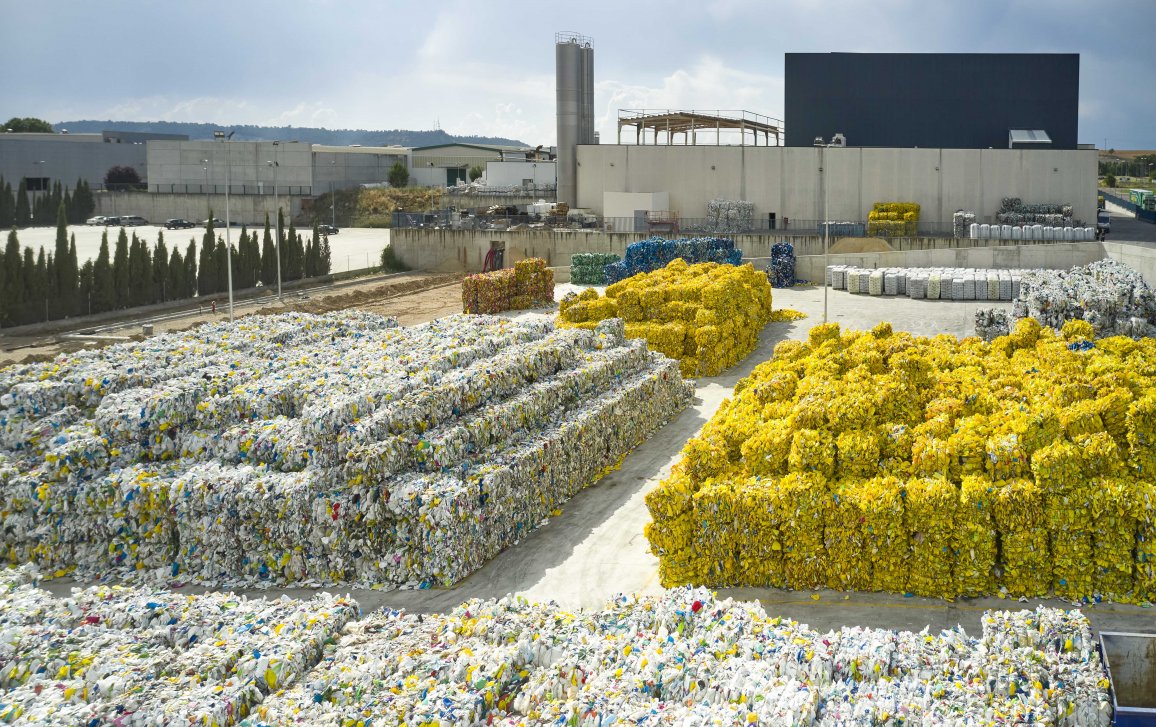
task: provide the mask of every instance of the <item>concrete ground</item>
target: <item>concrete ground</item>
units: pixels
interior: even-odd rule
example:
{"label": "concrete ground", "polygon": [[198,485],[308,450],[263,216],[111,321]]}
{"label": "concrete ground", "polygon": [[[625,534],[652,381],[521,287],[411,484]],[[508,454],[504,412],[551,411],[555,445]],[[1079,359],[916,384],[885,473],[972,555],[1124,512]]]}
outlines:
{"label": "concrete ground", "polygon": [[[775,344],[784,339],[804,339],[809,329],[823,320],[823,289],[816,286],[774,291],[776,308],[792,308],[809,314],[805,320],[767,325],[755,351],[737,366],[718,377],[699,379],[694,403],[627,457],[620,468],[573,498],[556,517],[452,588],[421,590],[349,590],[367,612],[385,606],[420,612],[446,611],[470,598],[494,598],[513,593],[540,600],[553,600],[568,608],[599,606],[618,592],[659,593],[656,556],[649,554],[643,528],[649,517],[643,500],[646,493],[668,475],[687,439],[694,435],[755,365],[771,356]],[[804,592],[747,588],[721,590],[720,596],[759,600],[770,614],[787,616],[823,630],[849,625],[918,630],[929,626],[933,631],[961,624],[972,634],[979,634],[980,615],[988,608],[1033,608],[1038,601],[1021,602],[997,599],[965,599],[955,602],[878,593]],[[974,311],[980,307],[1010,308],[1010,303],[933,301],[853,295],[840,291],[828,291],[828,317],[847,328],[868,329],[882,321],[890,321],[895,329],[925,335],[947,333],[959,336],[972,335]],[[1152,610],[1123,604],[1098,604],[1085,609],[1097,630],[1152,631],[1156,626]],[[339,589],[276,588],[242,591],[251,595],[283,595],[306,597],[316,590],[347,591]],[[76,583],[66,579],[47,583],[49,590],[64,594]],[[573,286],[559,285],[558,297]],[[1050,605],[1066,607],[1062,601],[1045,601]],[[190,593],[206,589],[188,586]]]}

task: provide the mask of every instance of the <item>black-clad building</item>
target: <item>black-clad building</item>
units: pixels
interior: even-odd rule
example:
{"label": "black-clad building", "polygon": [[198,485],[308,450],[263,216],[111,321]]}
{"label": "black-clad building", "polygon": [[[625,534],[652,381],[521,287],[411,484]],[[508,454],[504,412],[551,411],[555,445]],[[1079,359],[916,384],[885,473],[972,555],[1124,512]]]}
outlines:
{"label": "black-clad building", "polygon": [[985,148],[1008,149],[1011,132],[1037,132],[1014,135],[1026,146],[1070,150],[1077,149],[1079,81],[1079,54],[1019,54],[787,53],[785,57],[785,146],[811,146],[817,136],[829,142],[836,133],[844,134],[848,146],[867,147]]}

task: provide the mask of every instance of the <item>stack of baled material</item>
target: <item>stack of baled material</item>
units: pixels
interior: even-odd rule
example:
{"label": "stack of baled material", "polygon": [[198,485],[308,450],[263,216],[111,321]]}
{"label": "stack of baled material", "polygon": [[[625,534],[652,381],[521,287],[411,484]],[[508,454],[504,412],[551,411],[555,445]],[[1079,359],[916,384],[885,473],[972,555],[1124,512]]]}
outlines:
{"label": "stack of baled material", "polygon": [[0,416],[6,444],[0,451],[0,509],[6,514],[2,545],[7,557],[97,577],[113,573],[210,582],[273,582],[397,584],[454,583],[546,520],[557,507],[602,474],[688,403],[691,391],[673,361],[648,351],[642,341],[626,340],[621,320],[582,329],[557,330],[550,321],[458,315],[409,328],[367,313],[254,317],[59,358],[3,371]]}
{"label": "stack of baled material", "polygon": [[680,258],[689,265],[711,262],[738,266],[742,259],[742,251],[735,248],[733,240],[724,238],[708,237],[669,239],[655,237],[627,245],[624,260],[606,265],[604,271],[606,284],[611,284],[638,274],[657,270]]}
{"label": "stack of baled material", "polygon": [[507,310],[520,310],[552,304],[554,297],[554,279],[553,270],[546,267],[544,259],[529,258],[515,263],[514,268],[467,276],[462,283],[463,313],[493,314]]}
{"label": "stack of baled material", "polygon": [[627,337],[645,339],[650,348],[679,361],[683,376],[714,376],[741,360],[755,347],[759,333],[771,317],[771,289],[766,275],[758,272],[749,264],[738,267],[713,263],[690,265],[679,258],[658,271],[638,275],[608,286],[602,298],[590,289],[579,295],[570,294],[560,303],[559,326],[591,329],[606,319],[619,318],[625,320]]}
{"label": "stack of baled material", "polygon": [[570,283],[581,285],[588,285],[601,286],[606,284],[605,266],[611,264],[619,262],[620,258],[617,254],[601,253],[576,253],[571,256]]}
{"label": "stack of baled material", "polygon": [[879,202],[874,204],[868,215],[867,234],[873,236],[895,237],[900,236],[913,236],[917,234],[918,223],[920,214],[920,205],[912,202]]}
{"label": "stack of baled material", "polygon": [[1140,602],[1154,599],[1152,548],[1156,486],[1156,388],[1149,373],[1156,364],[1156,342],[1118,337],[1094,341],[1089,323],[1068,324],[1060,336],[1025,318],[1012,334],[990,342],[941,336],[929,339],[893,332],[886,323],[869,332],[841,332],[835,323],[812,328],[807,342],[780,342],[773,359],[758,366],[684,450],[670,477],[646,496],[653,521],[646,530],[665,585],[693,584],[892,591],[950,598],[960,595],[1056,596],[1075,601],[1100,597]]}

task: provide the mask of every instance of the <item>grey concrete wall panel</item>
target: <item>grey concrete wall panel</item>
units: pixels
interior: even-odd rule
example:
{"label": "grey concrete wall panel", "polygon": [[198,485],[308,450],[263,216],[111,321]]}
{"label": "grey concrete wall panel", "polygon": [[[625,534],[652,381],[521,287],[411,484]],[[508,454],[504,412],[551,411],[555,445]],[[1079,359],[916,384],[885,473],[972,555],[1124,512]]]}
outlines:
{"label": "grey concrete wall panel", "polygon": [[787,53],[785,59],[785,144],[790,147],[811,146],[816,136],[828,140],[836,133],[844,133],[850,146],[1007,149],[1009,129],[1043,129],[1050,135],[1053,149],[1076,149],[1078,132],[1079,54],[983,54]]}

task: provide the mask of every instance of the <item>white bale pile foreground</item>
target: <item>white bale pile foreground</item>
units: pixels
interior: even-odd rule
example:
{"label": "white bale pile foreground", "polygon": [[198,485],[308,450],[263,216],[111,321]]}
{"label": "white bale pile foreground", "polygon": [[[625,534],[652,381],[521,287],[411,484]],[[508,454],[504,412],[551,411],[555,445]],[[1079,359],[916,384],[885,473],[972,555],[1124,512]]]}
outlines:
{"label": "white bale pile foreground", "polygon": [[355,601],[323,594],[306,601],[283,598],[277,600],[249,599],[228,594],[183,595],[169,591],[100,586],[74,592],[70,598],[58,598],[34,586],[36,573],[27,567],[0,572],[0,617],[4,636],[0,662],[0,723],[39,725],[232,725],[269,694],[300,679],[320,660],[327,645],[333,643],[346,623],[361,614]]}
{"label": "white bale pile foreground", "polygon": [[692,388],[679,377],[678,364],[625,337],[621,321],[608,321],[595,330],[556,330],[548,320],[459,315],[406,329],[377,315],[349,313],[253,317],[146,340],[0,371],[0,508],[5,513],[0,555],[54,569],[76,567],[82,577],[125,571],[214,582],[286,581],[429,585],[454,583],[539,525],[578,490],[593,481],[689,402]]}
{"label": "white bale pile foreground", "polygon": [[824,634],[788,619],[767,616],[758,604],[718,600],[708,590],[683,588],[655,597],[620,596],[598,611],[574,613],[513,598],[468,602],[446,615],[415,616],[394,611],[379,612],[349,626],[336,651],[305,678],[266,699],[243,724],[251,727],[293,724],[326,725],[688,725],[757,723],[763,725],[983,724],[1109,725],[1112,711],[1104,671],[1086,618],[1079,612],[1041,608],[1035,611],[986,613],[981,638],[971,638],[959,627],[936,634],[849,627]]}

